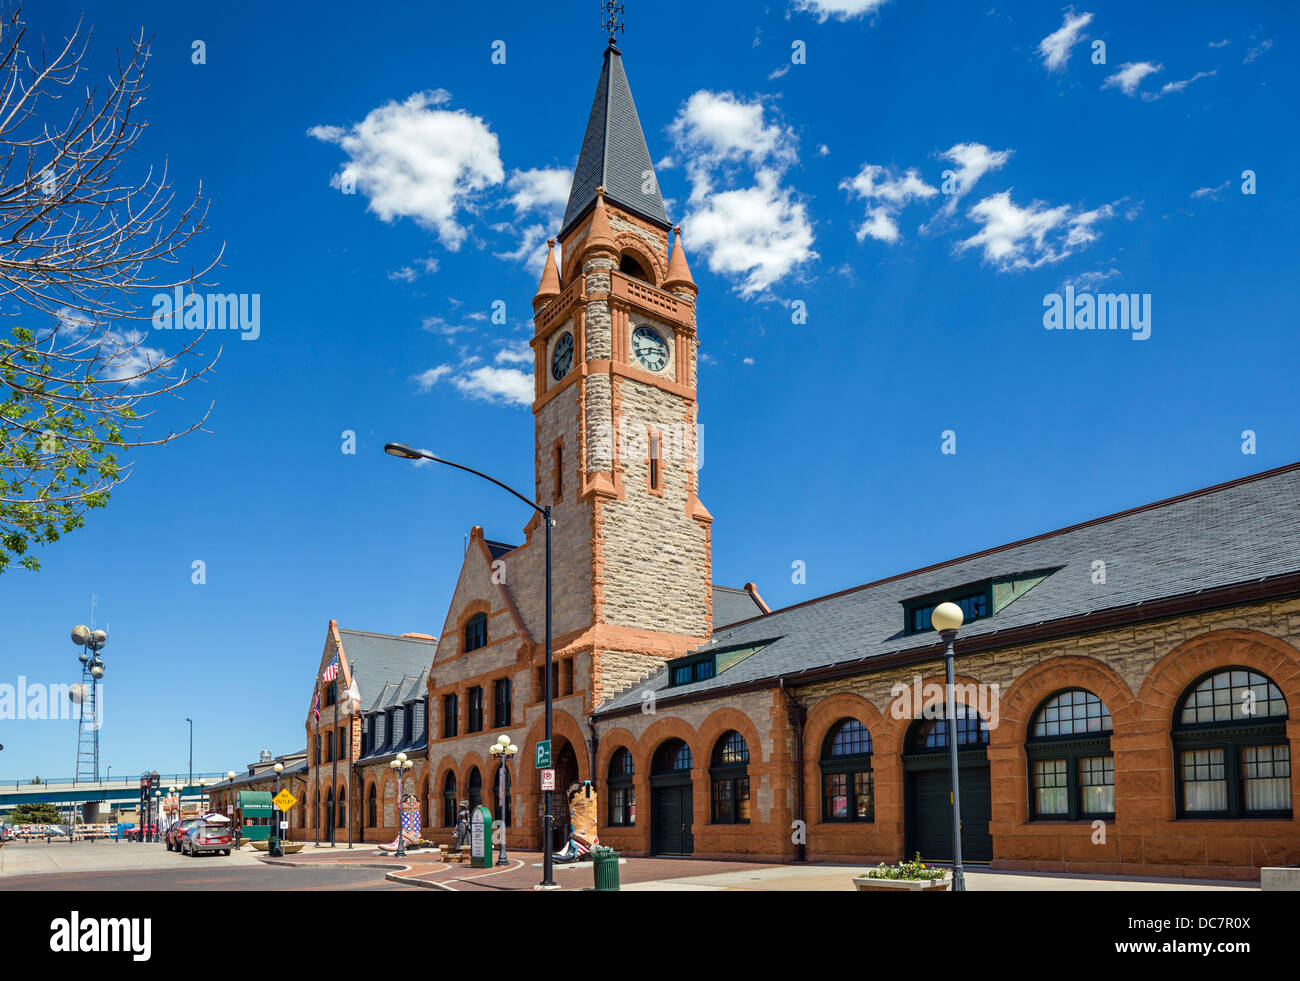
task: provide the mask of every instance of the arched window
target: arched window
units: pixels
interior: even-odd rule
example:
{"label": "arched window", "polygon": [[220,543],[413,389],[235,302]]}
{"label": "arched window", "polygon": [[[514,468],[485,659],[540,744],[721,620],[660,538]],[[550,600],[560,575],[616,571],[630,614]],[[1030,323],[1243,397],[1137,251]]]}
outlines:
{"label": "arched window", "polygon": [[633,785],[634,763],[632,753],[624,747],[617,750],[611,760],[608,773],[609,813],[608,823],[612,826],[635,826],[635,790]]}
{"label": "arched window", "polygon": [[739,732],[733,730],[724,734],[715,745],[710,766],[712,822],[716,824],[747,824],[750,820],[750,795],[748,771],[749,754],[746,741]]}
{"label": "arched window", "polygon": [[480,770],[476,767],[470,770],[467,783],[468,785],[468,797],[471,813],[478,807],[482,805],[482,778]]}
{"label": "arched window", "polygon": [[1033,717],[1026,746],[1031,785],[1031,818],[1039,820],[1076,820],[1112,817],[1115,813],[1114,764],[1110,743],[1112,724],[1109,710],[1099,697],[1084,689],[1076,688],[1058,692],[1042,703]]}
{"label": "arched window", "polygon": [[[975,748],[988,745],[988,724],[973,710],[959,704],[955,706],[958,716],[956,720],[957,744],[959,749],[964,747]],[[916,753],[925,753],[946,750],[948,746],[946,719],[941,718],[925,721],[915,726],[911,736],[910,751]]]}
{"label": "arched window", "polygon": [[318,789],[313,818],[313,828],[319,828],[320,824],[322,809],[322,794]]}
{"label": "arched window", "polygon": [[652,765],[652,773],[657,775],[690,770],[693,764],[692,757],[689,747],[685,742],[679,739],[673,739],[664,743],[656,752]]}
{"label": "arched window", "polygon": [[485,613],[477,613],[468,620],[464,628],[465,652],[473,651],[487,645],[487,617]]}
{"label": "arched window", "polygon": [[444,779],[442,797],[443,795],[443,826],[451,828],[456,826],[457,802],[456,798],[457,786],[455,771],[448,771]]}
{"label": "arched window", "polygon": [[844,719],[832,727],[823,743],[820,765],[822,775],[823,821],[874,821],[874,778],[871,763],[873,747],[870,735],[866,727],[857,719]]}
{"label": "arched window", "polygon": [[510,799],[511,795],[511,777],[509,768],[499,764],[492,782],[494,821],[498,822],[502,821],[502,805],[500,788],[501,772],[504,768],[505,794],[505,827],[510,827],[512,823],[512,812]]}
{"label": "arched window", "polygon": [[336,828],[346,828],[347,824],[348,801],[347,796],[347,787],[340,788],[337,800],[336,815]]}
{"label": "arched window", "polygon": [[619,271],[624,274],[646,282],[650,281],[648,276],[645,270],[639,261],[631,255],[625,254],[621,257]]}
{"label": "arched window", "polygon": [[326,796],[325,811],[325,825],[327,829],[334,825],[335,805],[334,792],[332,788]]}
{"label": "arched window", "polygon": [[374,829],[377,825],[377,790],[376,785],[372,783],[369,788],[367,799],[367,826]]}
{"label": "arched window", "polygon": [[1175,748],[1178,816],[1201,818],[1291,817],[1290,754],[1286,735],[1287,705],[1281,691],[1268,677],[1245,668],[1235,667],[1215,671],[1194,683],[1182,696],[1174,715],[1173,739]]}

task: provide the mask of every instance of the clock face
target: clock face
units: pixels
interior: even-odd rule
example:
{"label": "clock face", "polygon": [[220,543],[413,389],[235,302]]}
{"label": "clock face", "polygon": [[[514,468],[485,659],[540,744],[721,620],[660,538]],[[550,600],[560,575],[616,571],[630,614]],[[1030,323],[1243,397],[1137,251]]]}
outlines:
{"label": "clock face", "polygon": [[651,371],[658,372],[664,368],[668,360],[668,347],[661,335],[651,327],[642,325],[636,328],[632,335],[632,345],[633,351],[642,365]]}
{"label": "clock face", "polygon": [[572,364],[574,349],[574,341],[572,333],[566,332],[558,340],[553,350],[551,369],[554,380],[559,381],[566,376]]}

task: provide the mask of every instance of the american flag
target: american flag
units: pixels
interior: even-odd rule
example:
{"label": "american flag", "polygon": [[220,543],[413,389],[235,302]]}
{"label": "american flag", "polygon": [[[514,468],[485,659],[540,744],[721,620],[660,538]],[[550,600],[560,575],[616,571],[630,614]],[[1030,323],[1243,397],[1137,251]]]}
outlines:
{"label": "american flag", "polygon": [[322,680],[328,683],[334,681],[338,674],[339,668],[339,662],[336,654],[323,673]]}
{"label": "american flag", "polygon": [[313,710],[315,721],[319,724],[320,718],[320,692],[318,688],[316,695]]}
{"label": "american flag", "polygon": [[[590,851],[592,846],[588,845],[582,838],[574,835],[573,841],[577,855],[585,855]],[[597,838],[593,844],[598,847],[599,843]]]}

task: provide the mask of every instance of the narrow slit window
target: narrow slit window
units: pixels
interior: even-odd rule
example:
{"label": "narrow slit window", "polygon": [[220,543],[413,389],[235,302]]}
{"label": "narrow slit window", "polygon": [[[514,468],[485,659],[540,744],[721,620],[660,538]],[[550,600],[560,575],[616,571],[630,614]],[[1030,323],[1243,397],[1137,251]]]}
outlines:
{"label": "narrow slit window", "polygon": [[649,442],[649,483],[650,489],[656,491],[660,490],[661,476],[661,435],[652,433]]}

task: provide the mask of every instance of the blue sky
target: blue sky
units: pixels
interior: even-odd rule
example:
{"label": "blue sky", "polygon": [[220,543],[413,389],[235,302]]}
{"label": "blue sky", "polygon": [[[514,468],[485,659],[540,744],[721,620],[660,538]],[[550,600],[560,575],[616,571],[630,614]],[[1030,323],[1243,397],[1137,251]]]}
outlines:
{"label": "blue sky", "polygon": [[[799,0],[738,12],[734,2],[628,3],[621,50],[659,181],[700,287],[702,498],[713,514],[714,580],[733,586],[752,580],[776,607],[1295,460],[1300,453],[1292,401],[1297,198],[1295,9],[1283,4],[1078,4]],[[378,5],[124,4],[93,9],[95,70],[138,29],[155,38],[140,166],[165,159],[182,196],[201,183],[212,204],[206,249],[225,248],[221,290],[261,295],[259,337],[208,336],[224,348],[216,372],[158,420],[177,425],[215,404],[205,432],[138,456],[134,474],[81,530],[40,551],[43,570],[0,577],[0,683],[75,681],[71,627],[90,618],[109,627],[102,761],[117,775],[185,767],[186,716],[195,717],[195,769],[239,767],[263,749],[296,750],[328,619],[359,630],[440,632],[468,528],[516,542],[529,515],[516,501],[452,472],[405,466],[381,454],[384,441],[403,440],[490,471],[526,492],[532,489],[532,415],[517,393],[532,391],[521,359],[545,234],[555,234],[605,46],[595,4]],[[1044,330],[1044,296],[1075,289],[1150,295],[1151,334]],[[0,777],[71,774],[76,735],[74,722],[0,722]],[[30,32],[53,40],[76,22],[76,6],[49,0],[26,11]],[[956,432],[956,454],[941,453],[943,431]],[[792,583],[793,562],[806,563],[807,584]],[[505,301],[506,324],[490,322],[494,302]],[[195,560],[206,564],[206,584],[190,582]],[[356,454],[341,452],[345,430],[356,433]],[[1243,171],[1255,172],[1255,194],[1242,194]],[[1255,453],[1242,453],[1243,430],[1256,433]]]}

